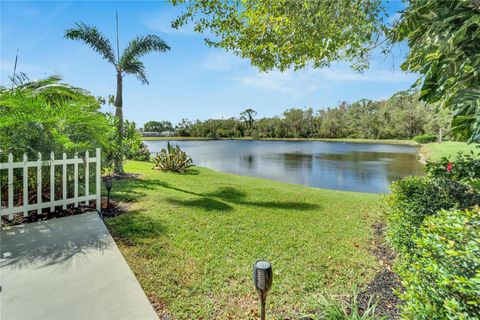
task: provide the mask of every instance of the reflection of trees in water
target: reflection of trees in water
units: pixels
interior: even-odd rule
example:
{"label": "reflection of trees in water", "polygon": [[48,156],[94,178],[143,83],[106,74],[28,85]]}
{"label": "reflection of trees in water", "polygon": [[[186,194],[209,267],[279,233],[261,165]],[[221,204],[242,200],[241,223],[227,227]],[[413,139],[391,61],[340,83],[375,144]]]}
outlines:
{"label": "reflection of trees in water", "polygon": [[246,168],[251,169],[256,169],[257,167],[257,160],[255,155],[250,154],[246,156],[243,156],[242,159],[242,163]]}
{"label": "reflection of trees in water", "polygon": [[313,164],[314,158],[313,154],[291,153],[284,153],[278,155],[279,160],[281,160],[283,165],[285,169],[298,168],[307,169],[311,170],[313,168]]}

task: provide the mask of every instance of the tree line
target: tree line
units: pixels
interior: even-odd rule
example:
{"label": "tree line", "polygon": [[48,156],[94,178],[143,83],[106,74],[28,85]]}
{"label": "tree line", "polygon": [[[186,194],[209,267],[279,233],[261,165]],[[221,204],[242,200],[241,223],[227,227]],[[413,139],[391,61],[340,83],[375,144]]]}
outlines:
{"label": "tree line", "polygon": [[418,99],[419,94],[415,92],[402,91],[385,100],[376,101],[363,99],[353,103],[342,102],[336,107],[315,110],[311,107],[305,108],[292,108],[285,111],[281,116],[256,118],[257,112],[252,109],[248,109],[241,113],[238,118],[198,120],[194,121],[184,119],[175,126],[170,121],[150,121],[144,124],[144,135],[156,135],[156,133],[186,137],[204,137],[216,139],[249,137],[254,138],[354,138],[377,139],[410,139],[418,135],[428,133],[437,135],[440,139],[445,138],[453,138],[449,132],[452,114],[445,110],[437,110],[433,107],[426,105]]}

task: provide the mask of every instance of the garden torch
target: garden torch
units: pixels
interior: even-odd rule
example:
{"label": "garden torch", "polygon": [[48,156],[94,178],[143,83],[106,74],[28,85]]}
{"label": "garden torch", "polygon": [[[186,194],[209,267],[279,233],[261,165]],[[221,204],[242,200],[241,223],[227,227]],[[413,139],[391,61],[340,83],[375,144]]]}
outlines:
{"label": "garden torch", "polygon": [[112,187],[112,180],[113,179],[109,178],[105,180],[105,186],[107,190],[107,207],[105,208],[109,209],[110,207],[110,194]]}
{"label": "garden torch", "polygon": [[272,283],[272,271],[271,264],[267,261],[263,260],[259,260],[254,264],[253,269],[253,276],[254,284],[259,295],[261,306],[261,320],[265,320],[265,311],[266,297],[271,287]]}

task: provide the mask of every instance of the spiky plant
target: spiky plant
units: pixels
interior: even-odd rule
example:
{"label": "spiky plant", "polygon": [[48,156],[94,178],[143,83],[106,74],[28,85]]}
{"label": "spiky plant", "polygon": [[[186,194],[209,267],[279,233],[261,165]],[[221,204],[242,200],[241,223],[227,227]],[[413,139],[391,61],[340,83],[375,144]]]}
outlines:
{"label": "spiky plant", "polygon": [[[160,37],[154,35],[138,36],[129,42],[127,46],[120,55],[118,35],[118,17],[117,24],[116,55],[109,39],[104,36],[96,27],[87,25],[83,22],[75,23],[75,26],[65,31],[65,38],[73,40],[79,40],[90,46],[93,50],[100,54],[103,58],[113,65],[116,71],[117,87],[114,105],[116,109],[115,115],[118,119],[118,132],[117,136],[119,145],[121,147],[124,128],[123,113],[123,77],[126,75],[133,75],[137,77],[142,84],[148,84],[149,82],[146,75],[144,63],[139,59],[143,56],[153,51],[160,52],[165,52],[171,49]],[[118,174],[123,174],[123,161],[120,160],[115,162],[115,172]]]}

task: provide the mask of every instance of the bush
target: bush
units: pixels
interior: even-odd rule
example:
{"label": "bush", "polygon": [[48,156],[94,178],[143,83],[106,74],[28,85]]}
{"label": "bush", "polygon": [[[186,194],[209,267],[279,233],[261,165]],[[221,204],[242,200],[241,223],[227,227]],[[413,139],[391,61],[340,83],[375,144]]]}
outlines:
{"label": "bush", "polygon": [[403,312],[406,319],[480,319],[480,248],[479,244],[480,226],[480,208],[477,207],[471,211],[462,211],[456,210],[442,211],[436,216],[427,218],[418,236],[413,240],[417,249],[414,253],[403,258],[397,265],[397,270],[401,278],[405,291],[401,296],[404,301]]}
{"label": "bush", "polygon": [[453,208],[462,209],[469,208],[480,203],[480,195],[464,184],[449,179],[441,178],[419,177],[408,177],[391,184],[392,194],[386,197],[386,213],[389,224],[387,235],[390,242],[395,249],[401,253],[406,252],[411,252],[414,248],[413,237],[417,235],[426,217],[434,215],[440,210]]}
{"label": "bush", "polygon": [[141,141],[139,148],[134,152],[133,157],[132,155],[133,160],[142,161],[150,161],[150,152],[147,145],[142,142]]}
{"label": "bush", "polygon": [[469,154],[464,154],[461,152],[457,153],[456,158],[453,160],[444,157],[439,161],[427,161],[426,167],[426,171],[429,176],[436,177],[441,177],[448,178],[459,181],[471,181],[480,179],[480,153],[476,155],[473,151]]}
{"label": "bush", "polygon": [[418,143],[429,143],[436,142],[437,140],[437,136],[433,134],[421,134],[423,135],[418,135],[412,138],[412,140]]}
{"label": "bush", "polygon": [[187,169],[193,165],[192,159],[183,151],[182,151],[178,145],[174,147],[168,142],[166,149],[162,149],[155,157],[153,161],[155,164],[154,169],[158,169],[163,171],[167,171],[184,173]]}

